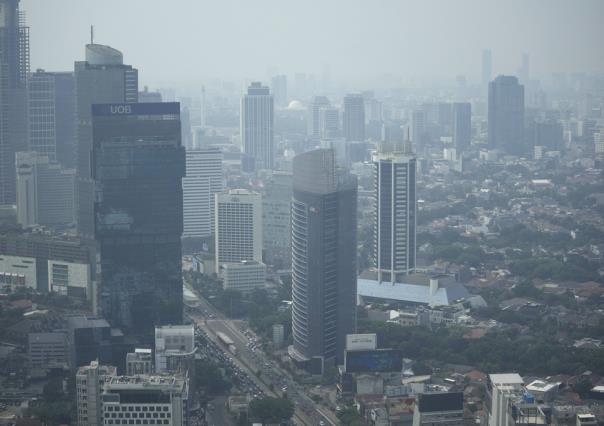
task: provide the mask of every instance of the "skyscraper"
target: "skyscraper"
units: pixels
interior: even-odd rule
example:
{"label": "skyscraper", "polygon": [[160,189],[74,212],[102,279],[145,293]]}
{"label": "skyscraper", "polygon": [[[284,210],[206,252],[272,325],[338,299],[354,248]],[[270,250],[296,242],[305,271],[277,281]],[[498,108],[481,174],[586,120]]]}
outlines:
{"label": "skyscraper", "polygon": [[524,86],[520,85],[516,77],[500,75],[489,84],[488,109],[488,143],[489,149],[498,150],[511,155],[522,155],[529,151],[529,149],[524,142]]}
{"label": "skyscraper", "polygon": [[260,82],[252,82],[248,88],[248,92],[241,98],[240,125],[240,131],[244,153],[254,161],[254,166],[255,170],[268,169],[273,169],[274,149],[274,136],[273,132],[274,112],[273,97],[270,93],[268,87],[262,86]]}
{"label": "skyscraper", "polygon": [[16,199],[15,153],[27,150],[27,76],[29,72],[29,28],[25,26],[23,13],[19,11],[19,0],[0,0],[0,164],[0,205],[14,204]]}
{"label": "skyscraper", "polygon": [[415,110],[412,112],[411,123],[411,140],[417,152],[424,149],[427,144],[427,121],[426,112],[423,110]]}
{"label": "skyscraper", "polygon": [[310,104],[308,120],[309,134],[315,139],[319,139],[321,135],[320,119],[321,111],[325,108],[329,107],[330,103],[328,98],[324,96],[315,96]]}
{"label": "skyscraper", "polygon": [[486,49],[482,51],[482,68],[481,72],[482,80],[481,79],[482,84],[482,88],[486,91],[489,84],[492,78],[492,54],[490,49]]}
{"label": "skyscraper", "polygon": [[293,189],[293,178],[291,173],[285,172],[274,172],[270,180],[265,184],[265,191],[262,197],[263,237],[263,246],[267,263],[274,265],[279,269],[288,268],[291,262],[291,222],[290,218],[292,193]]}
{"label": "skyscraper", "polygon": [[343,130],[346,141],[357,141],[361,142],[365,140],[365,113],[364,100],[362,94],[349,94],[344,97],[343,106]]}
{"label": "skyscraper", "polygon": [[70,72],[47,72],[43,70],[38,70],[29,76],[28,87],[28,102],[29,120],[28,149],[48,156],[51,161],[57,161],[65,168],[75,168],[75,160],[74,151],[76,147],[74,142],[75,132],[75,91],[74,74]]}
{"label": "skyscraper", "polygon": [[183,191],[183,206],[184,226],[183,237],[208,237],[214,233],[214,195],[223,191],[223,168],[222,164],[223,156],[222,152],[216,148],[202,150],[190,150],[186,152],[186,176],[182,179]]}
{"label": "skyscraper", "polygon": [[340,114],[338,109],[334,107],[322,107],[319,112],[319,130],[321,139],[328,139],[338,137],[340,133],[339,130]]}
{"label": "skyscraper", "polygon": [[472,130],[471,125],[471,103],[453,103],[453,144],[459,154],[468,149],[471,143]]}
{"label": "skyscraper", "polygon": [[356,328],[356,277],[357,181],[355,176],[336,168],[334,151],[330,149],[318,149],[294,157],[293,168],[294,183],[292,209],[292,295],[293,299],[292,320],[293,345],[289,350],[291,357],[316,373],[321,373],[325,365],[343,362],[346,334],[354,333]]}
{"label": "skyscraper", "polygon": [[95,206],[95,238],[99,246],[101,265],[100,273],[101,283],[100,299],[102,314],[115,326],[123,327],[145,337],[153,336],[153,325],[180,324],[182,320],[181,236],[183,228],[181,179],[185,172],[185,152],[181,144],[179,103],[145,103],[141,104],[110,104],[92,105],[93,142],[93,177],[96,183],[97,199]]}
{"label": "skyscraper", "polygon": [[406,143],[404,148],[392,143],[383,143],[373,158],[374,172],[375,209],[374,214],[374,265],[377,270],[379,282],[386,281],[394,283],[403,276],[413,272],[416,264],[416,160]]}
{"label": "skyscraper", "polygon": [[75,173],[75,169],[65,169],[55,161],[51,161],[49,156],[42,155],[35,151],[16,153],[17,187],[17,221],[24,227],[29,227],[37,225],[50,226],[66,226],[74,223]]}
{"label": "skyscraper", "polygon": [[277,75],[272,77],[271,82],[271,89],[273,94],[275,105],[279,107],[283,107],[287,106],[287,79],[286,75]]}
{"label": "skyscraper", "polygon": [[243,189],[234,189],[215,195],[215,233],[216,267],[217,273],[222,264],[226,263],[246,261],[262,261],[262,250],[263,246],[262,235],[262,202],[260,193]]}
{"label": "skyscraper", "polygon": [[87,238],[94,234],[94,186],[91,173],[92,131],[91,104],[99,103],[136,103],[138,99],[138,74],[137,70],[128,65],[123,65],[123,56],[121,52],[108,46],[96,44],[87,44],[85,61],[75,62],[76,118],[76,158],[77,176],[76,215],[79,233]]}

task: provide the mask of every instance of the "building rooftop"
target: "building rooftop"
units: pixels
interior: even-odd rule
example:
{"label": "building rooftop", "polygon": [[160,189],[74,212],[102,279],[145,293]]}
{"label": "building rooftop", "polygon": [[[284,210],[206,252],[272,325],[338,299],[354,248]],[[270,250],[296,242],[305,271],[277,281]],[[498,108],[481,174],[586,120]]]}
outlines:
{"label": "building rooftop", "polygon": [[504,374],[490,374],[489,377],[490,381],[495,385],[501,385],[518,384],[522,385],[524,383],[522,378],[519,374],[515,373],[508,373]]}
{"label": "building rooftop", "polygon": [[454,411],[463,411],[463,392],[451,392],[449,393],[428,393],[419,395],[419,411],[424,413],[431,412]]}
{"label": "building rooftop", "polygon": [[185,385],[186,381],[184,378],[178,376],[164,375],[137,375],[135,376],[116,376],[109,379],[104,386],[105,391],[134,390],[150,390],[159,389],[179,391],[182,390]]}

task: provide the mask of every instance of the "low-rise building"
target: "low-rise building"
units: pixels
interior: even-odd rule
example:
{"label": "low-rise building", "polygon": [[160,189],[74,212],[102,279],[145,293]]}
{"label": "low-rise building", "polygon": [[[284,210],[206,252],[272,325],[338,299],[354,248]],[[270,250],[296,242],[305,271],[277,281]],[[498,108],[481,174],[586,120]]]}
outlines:
{"label": "low-rise building", "polygon": [[430,426],[434,425],[445,426],[461,426],[463,423],[463,417],[464,409],[462,392],[448,392],[444,393],[434,393],[420,394],[416,403],[413,420],[413,426],[419,426],[423,425]]}
{"label": "low-rise building", "polygon": [[69,369],[69,350],[67,333],[63,331],[52,332],[30,333],[28,336],[28,350],[29,372],[30,376],[35,377],[45,377],[50,370],[55,369]]}
{"label": "low-rise building", "polygon": [[266,268],[265,263],[253,261],[244,261],[237,263],[226,263],[222,265],[223,287],[226,290],[234,290],[244,293],[248,293],[256,289],[264,288],[266,283]]}
{"label": "low-rise building", "polygon": [[153,373],[153,358],[151,349],[141,348],[136,348],[134,353],[128,353],[126,357],[126,374],[130,376],[135,375],[147,375]]}

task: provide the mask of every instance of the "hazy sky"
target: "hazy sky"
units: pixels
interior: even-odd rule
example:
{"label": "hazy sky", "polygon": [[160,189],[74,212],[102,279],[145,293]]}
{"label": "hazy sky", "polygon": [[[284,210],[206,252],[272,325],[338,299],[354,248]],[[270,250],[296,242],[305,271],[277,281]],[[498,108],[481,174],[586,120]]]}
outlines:
{"label": "hazy sky", "polygon": [[214,77],[226,79],[265,78],[269,69],[288,74],[303,72],[320,74],[328,66],[333,81],[366,84],[384,74],[392,74],[406,78],[454,78],[458,74],[465,74],[471,82],[479,79],[481,50],[487,46],[493,50],[494,73],[516,73],[522,51],[531,54],[531,75],[548,74],[553,71],[604,71],[604,0],[240,0],[21,0],[21,8],[26,11],[30,32],[32,69],[72,70],[74,60],[83,60],[85,43],[89,41],[91,24],[95,25],[95,42],[110,45],[122,51],[126,62],[138,68],[142,83],[180,82],[195,83]]}

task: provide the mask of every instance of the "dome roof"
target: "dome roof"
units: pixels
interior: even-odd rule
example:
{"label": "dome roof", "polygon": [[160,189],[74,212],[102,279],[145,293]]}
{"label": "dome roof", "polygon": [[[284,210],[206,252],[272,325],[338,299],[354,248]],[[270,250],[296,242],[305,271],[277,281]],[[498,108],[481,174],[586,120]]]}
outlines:
{"label": "dome roof", "polygon": [[289,104],[287,108],[287,109],[292,110],[304,110],[305,108],[303,104],[300,101],[296,100],[292,100]]}

